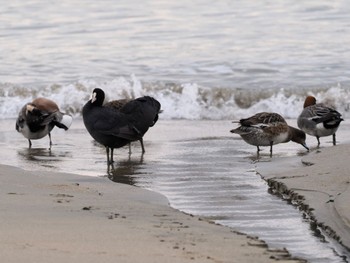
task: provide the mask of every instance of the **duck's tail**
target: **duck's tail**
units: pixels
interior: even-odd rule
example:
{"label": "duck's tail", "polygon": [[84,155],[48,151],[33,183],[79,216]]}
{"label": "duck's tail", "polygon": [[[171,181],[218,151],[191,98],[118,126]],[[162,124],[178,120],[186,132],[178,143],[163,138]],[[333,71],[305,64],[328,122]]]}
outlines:
{"label": "duck's tail", "polygon": [[73,120],[72,116],[68,115],[69,114],[60,113],[61,117],[60,115],[59,118],[56,118],[55,125],[59,128],[63,128],[61,129],[67,130],[69,129],[71,125]]}

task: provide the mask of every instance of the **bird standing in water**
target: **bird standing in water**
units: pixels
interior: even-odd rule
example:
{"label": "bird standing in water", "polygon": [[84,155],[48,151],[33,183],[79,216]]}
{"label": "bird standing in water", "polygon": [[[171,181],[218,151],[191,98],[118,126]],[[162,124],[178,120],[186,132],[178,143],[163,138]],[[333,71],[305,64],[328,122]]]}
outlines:
{"label": "bird standing in water", "polygon": [[141,97],[128,102],[118,111],[110,107],[102,106],[106,95],[102,89],[97,88],[93,90],[91,98],[83,107],[83,120],[86,128],[92,137],[98,142],[106,147],[108,170],[111,165],[113,168],[113,152],[115,148],[119,148],[124,146],[132,141],[141,140],[144,135],[157,121],[161,106],[157,100],[148,96]]}
{"label": "bird standing in water", "polygon": [[297,121],[298,127],[306,133],[312,136],[316,137],[318,144],[318,148],[320,145],[320,137],[328,136],[333,135],[333,145],[336,145],[336,132],[338,129],[340,124],[343,120],[340,113],[331,107],[328,107],[321,103],[316,103],[316,99],[312,96],[308,96],[305,100],[304,104],[304,108],[299,116]]}
{"label": "bird standing in water", "polygon": [[40,139],[48,135],[50,142],[50,149],[52,145],[51,135],[50,133],[55,126],[56,126],[65,130],[68,130],[72,122],[72,116],[60,112],[58,105],[54,101],[44,98],[38,98],[23,106],[16,121],[16,130],[21,133],[22,133],[24,137],[28,139],[29,144],[29,148],[31,148],[32,144],[31,140]]}
{"label": "bird standing in water", "polygon": [[309,149],[305,142],[306,136],[304,132],[300,130],[293,127],[289,126],[283,117],[276,113],[261,112],[254,115],[248,118],[242,119],[238,122],[241,126],[230,131],[233,133],[239,134],[243,140],[252,145],[257,146],[257,155],[259,156],[260,149],[259,146],[270,146],[270,155],[272,158],[272,149],[273,145],[281,143],[285,143],[291,141],[298,143],[305,147],[308,151]]}
{"label": "bird standing in water", "polygon": [[[104,104],[103,106],[113,109],[117,111],[120,111],[125,105],[127,103],[131,100],[128,99],[118,99],[120,100],[116,100],[110,101]],[[143,138],[142,138],[139,140],[141,145],[142,151],[142,153],[145,153],[145,150],[143,142]],[[131,154],[131,143],[129,143],[129,154]]]}

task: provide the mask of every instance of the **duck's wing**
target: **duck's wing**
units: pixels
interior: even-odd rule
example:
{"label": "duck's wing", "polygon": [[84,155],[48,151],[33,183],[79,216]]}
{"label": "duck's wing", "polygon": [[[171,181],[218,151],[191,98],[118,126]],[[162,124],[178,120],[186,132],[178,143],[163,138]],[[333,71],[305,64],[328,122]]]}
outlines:
{"label": "duck's wing", "polygon": [[262,112],[260,113],[258,113],[248,118],[240,120],[240,124],[243,126],[250,126],[261,127],[261,128],[269,126],[272,124],[277,123],[286,123],[286,122],[282,116],[276,113]]}
{"label": "duck's wing", "polygon": [[57,127],[66,130],[68,130],[71,125],[73,120],[72,116],[60,112],[56,112],[55,115],[53,122]]}
{"label": "duck's wing", "polygon": [[67,130],[70,126],[72,122],[72,118],[70,115],[60,112],[58,105],[54,101],[44,98],[36,98],[32,103],[28,103],[24,108],[24,114],[26,114],[27,122],[35,123],[39,125],[44,126],[51,124],[63,129]]}
{"label": "duck's wing", "polygon": [[308,115],[308,119],[311,120],[317,124],[326,122],[324,123],[334,122],[334,124],[339,123],[343,120],[340,113],[334,109],[329,107],[327,107],[321,104],[315,104],[317,105],[310,106],[305,108],[306,114],[307,117]]}
{"label": "duck's wing", "polygon": [[34,125],[45,126],[54,121],[56,116],[56,112],[50,112],[43,110],[39,109],[34,105],[30,103],[28,103],[23,107],[21,115],[20,115],[27,123],[29,125],[33,124]]}
{"label": "duck's wing", "polygon": [[237,128],[231,130],[230,132],[233,133],[241,135],[247,135],[249,134],[258,132],[258,131],[262,129],[252,126],[241,126]]}

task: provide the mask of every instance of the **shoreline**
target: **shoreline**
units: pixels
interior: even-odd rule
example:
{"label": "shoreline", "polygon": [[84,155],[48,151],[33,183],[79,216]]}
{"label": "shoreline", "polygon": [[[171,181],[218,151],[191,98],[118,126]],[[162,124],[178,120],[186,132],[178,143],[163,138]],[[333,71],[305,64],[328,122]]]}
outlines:
{"label": "shoreline", "polygon": [[[23,138],[9,130],[7,125],[3,125],[3,142],[6,147],[3,151],[3,161],[11,166],[0,166],[1,183],[0,187],[6,197],[0,206],[0,210],[6,212],[6,199],[11,204],[18,205],[21,217],[24,218],[31,218],[35,217],[34,212],[21,214],[25,205],[13,203],[13,198],[17,197],[18,201],[23,200],[22,195],[16,194],[16,191],[10,191],[6,184],[1,186],[1,184],[7,183],[15,188],[20,184],[29,185],[31,190],[27,196],[32,196],[33,202],[42,205],[39,201],[40,197],[33,195],[39,188],[32,183],[44,182],[47,191],[51,189],[57,189],[55,193],[49,192],[45,192],[45,198],[57,204],[53,207],[47,204],[37,210],[41,215],[45,210],[53,211],[57,214],[54,209],[58,209],[64,207],[80,202],[81,206],[70,210],[78,212],[76,217],[72,217],[69,213],[66,218],[73,222],[81,220],[85,220],[87,214],[95,213],[99,212],[99,216],[105,219],[118,219],[118,223],[125,217],[130,221],[128,216],[120,212],[115,212],[107,210],[102,213],[102,209],[105,205],[102,196],[95,200],[90,195],[93,204],[86,204],[80,195],[73,192],[80,191],[74,184],[71,188],[71,180],[81,181],[89,184],[88,188],[93,189],[98,193],[101,186],[103,190],[106,184],[117,192],[124,191],[119,197],[117,193],[111,194],[118,203],[109,205],[112,207],[117,206],[119,210],[123,203],[128,204],[126,210],[130,209],[135,210],[140,206],[137,202],[129,202],[137,192],[138,200],[142,201],[145,207],[150,207],[150,211],[157,211],[165,206],[170,210],[176,214],[182,214],[184,213],[169,206],[168,201],[164,196],[156,192],[150,192],[142,188],[138,188],[114,182],[112,183],[107,179],[96,176],[96,171],[101,170],[105,161],[105,152],[91,143],[90,137],[84,136],[79,136],[85,132],[79,122],[75,122],[75,126],[69,130],[70,136],[66,136],[66,132],[62,132],[57,130],[54,137],[57,142],[53,151],[48,154],[45,148],[39,147],[46,147],[46,140],[36,142],[39,148],[35,148],[32,152],[17,146],[23,142]],[[186,139],[195,140],[198,138],[214,138],[212,136],[225,137],[228,129],[226,123],[216,122],[215,124],[217,128],[214,132],[206,127],[214,125],[210,122],[202,121],[190,125],[185,121],[172,122],[170,126],[166,121],[153,129],[147,134],[149,143],[146,147],[151,148],[146,157],[149,164],[160,159],[159,156],[170,149],[183,150],[183,148],[171,148],[168,142],[170,136],[171,142]],[[248,166],[259,173],[262,179],[268,182],[276,188],[283,185],[284,189],[291,189],[283,184],[285,182],[278,183],[274,177],[283,179],[287,175],[291,175],[291,170],[305,168],[300,160],[306,160],[315,154],[317,150],[313,150],[309,153],[302,152],[293,144],[282,144],[278,146],[278,154],[274,155],[272,159],[268,157],[262,159],[261,162],[254,162],[255,151],[250,148],[242,154],[244,163],[248,162]],[[177,233],[183,235],[178,237],[179,242],[173,244],[174,249],[165,239],[149,241],[152,245],[148,250],[152,250],[154,246],[165,243],[168,247],[162,249],[163,253],[171,255],[174,252],[174,258],[168,259],[171,262],[177,262],[173,260],[186,261],[182,255],[188,250],[192,251],[194,248],[198,248],[197,252],[201,254],[207,253],[207,248],[218,247],[220,243],[221,231],[218,235],[210,226],[211,231],[206,229],[192,233]],[[176,223],[168,225],[167,228],[163,229],[165,218],[159,218],[155,216],[156,212],[146,218],[142,218],[145,209],[141,209],[139,213],[134,213],[134,217],[131,221],[136,222],[138,219],[141,223],[153,221],[158,223],[154,225],[150,224],[143,229],[143,233],[139,236],[135,232],[133,237],[137,240],[143,235],[150,236],[154,238],[155,230],[159,230],[159,236],[169,235],[169,230],[173,234],[177,231],[189,230],[186,217],[196,218],[194,224],[201,220],[203,229],[211,225],[207,220],[196,216],[194,217],[189,214],[185,214],[183,218],[174,220]],[[221,250],[217,259],[221,259],[223,253],[229,253],[232,258],[240,257],[245,253],[241,262],[251,259],[250,252],[254,250],[255,254],[271,252],[271,257],[277,257],[285,259],[291,259],[287,251],[271,251],[264,241],[257,240],[256,238],[243,235],[245,237],[242,241],[239,237],[238,242],[232,241],[232,246],[225,245]],[[143,164],[138,158],[139,145],[136,146],[131,160],[119,160],[122,168],[124,167],[127,174],[137,173]],[[217,235],[216,243],[208,238],[205,242],[201,243],[201,249],[198,244],[181,247],[180,244],[190,236],[200,237],[202,232],[213,231],[207,236]],[[346,145],[348,136],[346,126],[344,129],[340,130],[338,136],[341,142],[340,146]],[[156,175],[164,176],[162,170],[153,169],[151,164],[148,168]],[[119,241],[115,244],[115,248],[122,248],[130,254],[136,254],[127,249],[125,245],[120,246]],[[237,238],[235,230],[229,227],[228,231],[232,240]],[[236,145],[238,150],[246,144],[240,144],[241,140],[233,137],[233,142],[240,142],[230,146]],[[68,188],[63,187],[61,192],[56,193],[60,188],[49,186],[50,184],[59,185],[68,185]],[[199,262],[214,262],[203,258],[192,257],[191,262],[196,259]],[[239,247],[243,251],[229,252],[225,250],[232,250],[233,245]],[[321,147],[318,151],[322,151],[333,147],[328,145],[331,142],[326,141],[325,148]],[[180,135],[174,128],[174,125],[181,128],[185,133]],[[12,174],[16,175],[9,182],[6,174]],[[187,227],[176,230],[173,225],[181,225]],[[92,238],[89,242],[104,243],[108,241],[99,241]],[[274,262],[274,260],[263,256],[263,260],[268,260],[263,262]],[[148,198],[152,196],[158,201],[154,204]],[[80,169],[78,173],[69,174],[77,167]],[[127,170],[130,163],[137,170]],[[79,145],[79,151],[74,151],[73,145]],[[63,229],[64,233],[72,231],[72,228]],[[69,168],[67,173],[65,174],[61,167]],[[327,161],[332,161],[336,155],[331,153],[331,158]],[[295,180],[299,176],[290,176],[290,180]],[[54,218],[48,218],[55,223],[58,219]],[[146,254],[142,256],[150,261],[149,256]],[[261,247],[261,250],[255,251],[255,246]],[[47,231],[52,231],[52,227],[46,227]],[[165,262],[167,258],[163,257],[160,261]],[[126,242],[132,247],[134,242]],[[21,177],[17,178],[21,174],[26,174],[25,177]],[[95,176],[86,176],[93,172]],[[220,229],[228,227],[220,225]],[[111,200],[106,200],[107,206]],[[128,192],[124,189],[133,189]],[[172,162],[171,157],[167,162]],[[85,215],[80,212],[85,210]],[[157,224],[159,229],[154,229]],[[319,165],[313,165],[309,167],[315,167]],[[61,218],[60,213],[56,217]],[[131,228],[127,224],[126,229]],[[335,149],[340,150],[337,145]],[[84,259],[89,260],[86,255]],[[34,206],[29,203],[29,207]],[[115,240],[112,236],[110,240]],[[315,172],[311,169],[310,173]],[[24,170],[14,167],[20,167]],[[28,177],[33,179],[24,179]],[[20,233],[17,238],[20,239]],[[169,175],[173,176],[177,173]],[[192,172],[189,176],[193,176]],[[268,177],[272,177],[270,181]],[[295,194],[300,199],[299,195]],[[36,170],[40,168],[41,171]],[[246,247],[249,248],[247,252]]]}
{"label": "shoreline", "polygon": [[289,200],[296,205],[310,217],[310,220],[328,236],[341,244],[348,255],[350,252],[350,210],[348,207],[348,201],[350,197],[350,176],[348,173],[350,169],[350,164],[347,159],[350,153],[350,144],[341,144],[336,146],[322,147],[314,150],[291,165],[291,161],[283,159],[274,160],[275,166],[279,167],[278,171],[263,163],[258,163],[257,167],[257,171],[260,175],[268,184],[274,192],[278,194],[284,199]]}
{"label": "shoreline", "polygon": [[113,183],[104,177],[90,177],[71,174],[51,172],[26,171],[12,166],[0,165],[1,187],[2,196],[0,208],[2,216],[0,227],[2,235],[0,250],[4,261],[9,262],[83,262],[115,262],[116,258],[120,262],[246,262],[305,262],[302,260],[292,259],[287,251],[269,249],[263,241],[244,235],[224,226],[214,224],[201,218],[183,213],[170,207],[166,198],[160,194],[132,186]]}

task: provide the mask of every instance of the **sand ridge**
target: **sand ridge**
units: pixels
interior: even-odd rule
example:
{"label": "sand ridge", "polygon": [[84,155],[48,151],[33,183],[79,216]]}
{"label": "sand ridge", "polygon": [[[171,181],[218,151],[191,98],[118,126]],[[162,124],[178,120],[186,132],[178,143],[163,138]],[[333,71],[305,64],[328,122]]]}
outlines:
{"label": "sand ridge", "polygon": [[268,181],[269,185],[285,197],[291,199],[304,209],[310,215],[312,220],[321,228],[345,247],[350,250],[350,212],[348,204],[350,197],[350,169],[349,164],[350,148],[348,144],[345,144],[332,147],[323,147],[315,149],[305,156],[293,167],[290,166],[290,160],[282,159],[278,160],[274,160],[274,166],[279,168],[276,169],[263,163],[259,164],[257,169],[263,178]]}

